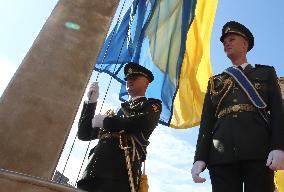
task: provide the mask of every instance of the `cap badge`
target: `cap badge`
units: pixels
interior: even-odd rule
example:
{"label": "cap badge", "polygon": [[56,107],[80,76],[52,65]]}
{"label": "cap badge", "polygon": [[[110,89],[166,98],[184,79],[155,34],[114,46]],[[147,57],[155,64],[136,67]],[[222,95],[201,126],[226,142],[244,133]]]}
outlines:
{"label": "cap badge", "polygon": [[225,34],[229,32],[231,30],[230,27],[227,27],[225,30]]}

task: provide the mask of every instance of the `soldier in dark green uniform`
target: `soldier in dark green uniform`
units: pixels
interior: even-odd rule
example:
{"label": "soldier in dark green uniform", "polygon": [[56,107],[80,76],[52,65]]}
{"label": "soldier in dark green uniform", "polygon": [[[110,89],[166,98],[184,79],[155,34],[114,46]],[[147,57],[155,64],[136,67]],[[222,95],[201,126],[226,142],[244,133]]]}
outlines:
{"label": "soldier in dark green uniform", "polygon": [[206,180],[198,175],[207,167],[210,175],[213,192],[242,192],[244,188],[245,192],[274,192],[273,170],[284,169],[284,111],[283,113],[281,94],[275,70],[272,66],[258,65],[253,66],[247,62],[246,54],[254,47],[254,38],[251,32],[243,25],[234,21],[230,21],[223,26],[222,35],[220,39],[224,46],[224,50],[233,65],[220,74],[215,76],[210,79],[204,102],[198,139],[196,149],[194,163],[191,171],[194,182],[201,183]]}
{"label": "soldier in dark green uniform", "polygon": [[125,79],[127,82],[127,90],[130,97],[129,101],[122,103],[119,111],[115,114],[110,112],[106,115],[99,114],[94,116],[98,95],[98,87],[97,83],[92,85],[89,92],[89,102],[84,104],[79,122],[78,137],[80,140],[87,141],[95,139],[99,139],[98,143],[91,151],[89,157],[89,162],[83,175],[77,184],[78,188],[86,190],[90,192],[138,192],[141,173],[141,164],[146,158],[146,148],[149,143],[148,139],[154,130],[158,123],[161,111],[161,101],[156,99],[145,97],[145,93],[149,83],[153,81],[154,77],[151,71],[135,63],[129,62],[124,69]]}

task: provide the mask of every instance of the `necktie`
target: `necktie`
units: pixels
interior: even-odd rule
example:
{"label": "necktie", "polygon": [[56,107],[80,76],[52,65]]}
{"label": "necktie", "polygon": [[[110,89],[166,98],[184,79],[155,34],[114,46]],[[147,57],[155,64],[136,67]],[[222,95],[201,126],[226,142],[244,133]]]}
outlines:
{"label": "necktie", "polygon": [[244,69],[240,66],[236,67],[242,71]]}

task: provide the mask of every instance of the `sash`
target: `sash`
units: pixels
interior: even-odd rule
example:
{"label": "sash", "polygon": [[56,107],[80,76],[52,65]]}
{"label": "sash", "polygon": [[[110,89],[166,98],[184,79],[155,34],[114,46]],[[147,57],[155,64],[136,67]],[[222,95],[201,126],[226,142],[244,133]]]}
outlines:
{"label": "sash", "polygon": [[263,109],[267,107],[266,103],[263,100],[257,91],[249,80],[241,70],[236,67],[230,67],[223,71],[235,79],[236,82],[240,85],[247,95],[253,104],[256,108]]}

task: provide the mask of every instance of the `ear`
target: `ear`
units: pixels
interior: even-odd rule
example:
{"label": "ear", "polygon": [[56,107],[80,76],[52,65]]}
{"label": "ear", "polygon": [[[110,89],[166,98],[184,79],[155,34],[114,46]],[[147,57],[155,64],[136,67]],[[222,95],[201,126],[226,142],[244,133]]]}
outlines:
{"label": "ear", "polygon": [[249,43],[249,41],[248,40],[244,38],[244,41],[243,42],[245,50],[248,51]]}
{"label": "ear", "polygon": [[146,77],[145,82],[145,87],[147,90],[147,86],[148,87],[150,83],[148,79]]}
{"label": "ear", "polygon": [[146,82],[147,88],[150,83],[148,79],[147,80]]}

